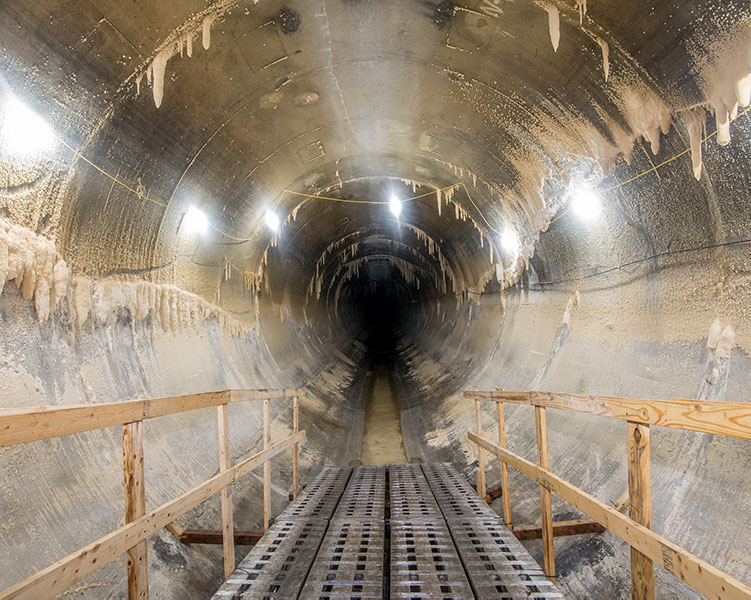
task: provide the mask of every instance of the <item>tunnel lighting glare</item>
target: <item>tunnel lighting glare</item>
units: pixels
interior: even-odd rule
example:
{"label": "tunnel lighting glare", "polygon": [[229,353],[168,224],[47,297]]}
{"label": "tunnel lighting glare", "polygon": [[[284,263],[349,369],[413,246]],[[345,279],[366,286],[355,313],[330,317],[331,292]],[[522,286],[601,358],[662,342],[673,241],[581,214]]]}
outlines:
{"label": "tunnel lighting glare", "polygon": [[267,210],[264,216],[264,221],[267,227],[273,232],[278,232],[280,227],[280,219],[278,215],[271,210]]}
{"label": "tunnel lighting glare", "polygon": [[506,229],[501,235],[501,245],[503,249],[509,253],[514,254],[518,252],[520,242],[518,234],[514,230]]}
{"label": "tunnel lighting glare", "polygon": [[601,206],[600,201],[597,195],[592,189],[584,188],[580,188],[571,193],[571,208],[580,220],[590,222],[596,220],[600,214],[601,210]]}
{"label": "tunnel lighting glare", "polygon": [[207,233],[209,224],[208,219],[204,212],[194,206],[190,206],[185,214],[183,221],[183,229],[186,234],[192,235],[197,234],[204,235]]}
{"label": "tunnel lighting glare", "polygon": [[19,100],[13,96],[8,96],[5,101],[4,112],[4,117],[0,131],[0,143],[3,149],[13,155],[24,157],[54,150],[56,145],[56,140],[53,130],[45,120]]}
{"label": "tunnel lighting glare", "polygon": [[402,203],[396,195],[392,194],[389,201],[389,209],[394,216],[398,218],[400,216],[402,208]]}

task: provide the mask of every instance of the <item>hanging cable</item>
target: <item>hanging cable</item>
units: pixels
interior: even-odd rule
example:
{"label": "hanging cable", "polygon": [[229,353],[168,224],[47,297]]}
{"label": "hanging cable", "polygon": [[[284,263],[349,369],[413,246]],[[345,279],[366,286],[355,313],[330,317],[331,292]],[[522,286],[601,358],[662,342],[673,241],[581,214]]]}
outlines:
{"label": "hanging cable", "polygon": [[[633,260],[613,266],[582,276],[557,279],[553,280],[539,281],[530,284],[530,286],[543,286],[564,283],[575,283],[588,279],[597,277],[632,266],[667,256],[731,246],[747,244],[751,243],[751,238],[743,238],[735,240],[686,248],[658,252],[648,256]],[[497,295],[502,292],[485,293],[481,292],[475,292],[470,290],[468,293],[483,296]]]}
{"label": "hanging cable", "polygon": [[[130,192],[139,198],[162,207],[166,210],[177,210],[173,205],[152,198],[138,191],[90,160],[84,155],[59,137],[55,136],[58,141],[80,159],[116,184]],[[498,234],[502,233],[492,226],[480,208],[474,201],[466,185],[462,181],[458,183],[407,198],[400,202],[409,202],[447,191],[459,187],[463,188],[470,202],[482,220],[489,229]],[[280,195],[276,205],[280,203],[286,193],[292,195],[313,199],[358,204],[388,205],[389,201],[346,199],[298,192],[285,188]],[[601,193],[606,193],[620,188],[649,174],[691,152],[690,147],[674,156],[622,182],[616,184],[605,189]],[[215,226],[209,220],[209,226],[220,234],[231,240],[243,243],[252,240],[261,228],[260,223],[249,237],[236,237]],[[548,227],[570,212],[570,207],[558,213],[548,224]],[[749,106],[730,120],[731,123],[745,115],[751,110]],[[702,145],[717,134],[716,130],[701,140]],[[531,235],[521,236],[530,239]]]}

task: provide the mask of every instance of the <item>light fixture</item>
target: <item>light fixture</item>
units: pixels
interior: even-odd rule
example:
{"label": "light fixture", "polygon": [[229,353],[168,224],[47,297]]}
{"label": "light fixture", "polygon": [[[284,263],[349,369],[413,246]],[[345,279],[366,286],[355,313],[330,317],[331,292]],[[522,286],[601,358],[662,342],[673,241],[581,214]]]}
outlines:
{"label": "light fixture", "polygon": [[601,203],[595,191],[587,187],[577,187],[570,194],[571,209],[582,221],[593,221],[597,219],[601,211]]}
{"label": "light fixture", "polygon": [[264,221],[266,225],[269,229],[275,233],[279,231],[280,225],[280,219],[278,215],[270,209],[265,212],[264,217]]}
{"label": "light fixture", "polygon": [[204,235],[207,233],[209,225],[208,219],[204,212],[194,206],[190,206],[184,216],[182,224],[183,230],[186,234],[190,235],[197,234]]}
{"label": "light fixture", "polygon": [[389,209],[394,216],[398,218],[400,216],[402,208],[402,203],[396,195],[397,194],[392,194],[389,201]]}
{"label": "light fixture", "polygon": [[520,243],[519,236],[513,229],[507,228],[501,235],[501,245],[504,250],[509,253],[514,255],[518,252]]}
{"label": "light fixture", "polygon": [[53,130],[46,121],[14,96],[9,95],[5,97],[4,116],[0,133],[0,145],[4,151],[16,156],[24,157],[54,150],[56,145],[56,140]]}

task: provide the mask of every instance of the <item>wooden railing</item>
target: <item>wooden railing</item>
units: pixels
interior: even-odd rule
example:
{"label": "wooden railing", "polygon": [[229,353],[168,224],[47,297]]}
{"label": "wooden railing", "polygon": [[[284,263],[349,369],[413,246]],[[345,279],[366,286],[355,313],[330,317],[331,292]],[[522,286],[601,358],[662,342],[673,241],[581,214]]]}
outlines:
{"label": "wooden railing", "polygon": [[[634,599],[654,599],[653,562],[657,563],[707,597],[714,599],[751,599],[751,588],[652,531],[651,473],[650,466],[650,426],[655,425],[715,434],[751,440],[751,404],[686,400],[658,401],[638,399],[535,392],[508,392],[496,391],[465,391],[464,396],[475,401],[477,433],[468,432],[468,439],[479,446],[479,465],[477,473],[477,489],[481,497],[485,497],[484,449],[501,459],[501,481],[505,521],[511,527],[507,465],[512,466],[540,484],[541,510],[541,524],[545,572],[551,579],[555,577],[553,541],[555,526],[552,519],[551,492],[555,493],[629,544],[631,549],[632,595]],[[552,473],[549,468],[546,408],[561,409],[626,420],[628,435],[628,489],[630,512],[627,516]],[[538,460],[536,465],[507,450],[503,403],[529,405],[535,408]],[[499,437],[498,445],[482,437],[481,401],[497,402]]]}
{"label": "wooden railing", "polygon": [[[298,446],[305,438],[305,431],[298,431],[298,399],[306,393],[300,389],[266,389],[261,390],[232,390],[174,397],[113,403],[0,411],[0,447],[8,446],[119,425],[123,427],[123,466],[125,490],[125,525],[0,593],[0,600],[21,599],[36,600],[53,598],[93,572],[126,553],[129,600],[148,599],[147,538],[163,527],[174,527],[175,519],[221,491],[222,530],[225,577],[235,569],[233,515],[230,485],[260,466],[264,466],[264,530],[268,528],[271,517],[270,489],[270,460],[289,448],[293,448],[293,498],[297,493],[298,461]],[[145,505],[143,426],[144,420],[209,407],[218,407],[219,473],[180,496],[146,514]],[[263,450],[233,466],[230,459],[228,404],[232,403],[263,400]],[[270,399],[287,398],[293,401],[293,434],[272,445],[270,437]]]}

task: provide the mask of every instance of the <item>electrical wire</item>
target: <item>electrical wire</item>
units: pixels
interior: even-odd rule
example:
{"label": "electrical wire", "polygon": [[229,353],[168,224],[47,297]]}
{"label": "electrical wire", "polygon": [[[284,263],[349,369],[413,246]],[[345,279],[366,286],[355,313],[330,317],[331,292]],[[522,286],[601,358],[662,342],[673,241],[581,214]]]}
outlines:
{"label": "electrical wire", "polygon": [[[690,147],[668,159],[622,182],[616,184],[607,188],[600,193],[604,194],[616,190],[649,174],[691,152]],[[556,215],[549,223],[548,227],[570,212],[571,206]],[[751,110],[751,104],[728,122],[731,123],[743,116]],[[700,144],[703,144],[713,137],[717,135],[717,129],[710,134],[706,136],[701,140]]]}
{"label": "electrical wire", "polygon": [[[141,199],[162,207],[166,210],[178,210],[173,205],[154,199],[149,196],[138,191],[90,160],[80,152],[74,148],[61,138],[55,135],[55,138],[78,158],[112,181]],[[232,240],[240,242],[246,242],[251,240],[257,233],[260,228],[260,225],[254,230],[250,237],[244,238],[235,237],[223,230],[218,228],[208,221],[208,225],[217,232],[226,237]]]}
{"label": "electrical wire", "polygon": [[[75,155],[98,172],[139,198],[169,210],[177,210],[173,205],[155,199],[135,189],[90,160],[84,155],[59,137],[55,136],[58,141]],[[472,197],[466,185],[462,181],[458,183],[401,200],[401,202],[409,202],[447,191],[459,187],[463,188],[470,202],[482,220],[489,229],[498,234],[502,233],[492,226]],[[284,188],[275,206],[282,202],[284,194],[288,194],[307,198],[345,203],[383,205],[388,205],[389,201],[382,201],[347,199],[304,193]],[[649,174],[691,152],[690,147],[674,156],[624,181],[602,190],[603,194],[620,188]],[[209,220],[208,225],[218,233],[233,241],[244,243],[252,240],[261,228],[261,223],[257,226],[250,236],[245,238],[234,236],[215,226]],[[571,206],[560,212],[548,223],[548,227],[563,217],[571,211]],[[730,120],[731,124],[751,110],[751,105]],[[716,130],[701,140],[701,145],[718,134]],[[532,236],[521,236],[528,238]]]}
{"label": "electrical wire", "polygon": [[[583,276],[541,281],[530,283],[530,286],[543,286],[564,283],[575,283],[584,280],[597,277],[619,270],[659,258],[672,255],[726,247],[751,243],[751,238],[743,238],[741,239],[674,250],[666,250],[644,257],[606,268]],[[467,290],[467,293],[480,296],[489,296],[501,294],[501,292],[486,293]]]}
{"label": "electrical wire", "polygon": [[674,250],[666,250],[641,258],[630,261],[582,276],[576,277],[553,280],[541,281],[536,282],[530,285],[540,286],[557,284],[562,283],[576,282],[604,275],[614,271],[621,270],[628,267],[637,265],[648,261],[667,256],[678,254],[687,253],[724,247],[751,243],[751,238],[743,238],[741,239]]}
{"label": "electrical wire", "polygon": [[[387,205],[391,203],[388,201],[377,201],[365,200],[347,199],[332,197],[303,193],[288,189],[284,189],[283,193],[300,196],[310,199],[317,199],[345,203],[367,204],[378,205]],[[425,193],[400,200],[400,202],[405,203],[426,197],[437,193],[444,192],[450,189],[463,185],[464,184],[460,182],[437,190],[432,190]]]}

